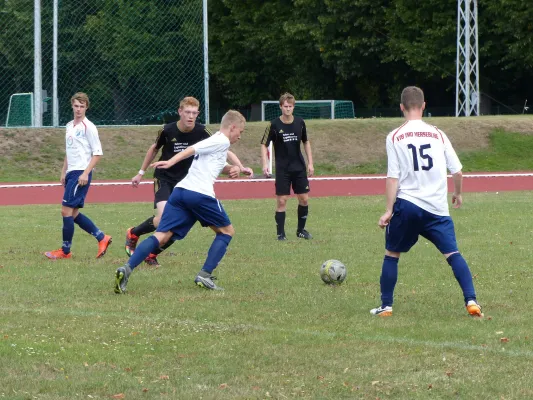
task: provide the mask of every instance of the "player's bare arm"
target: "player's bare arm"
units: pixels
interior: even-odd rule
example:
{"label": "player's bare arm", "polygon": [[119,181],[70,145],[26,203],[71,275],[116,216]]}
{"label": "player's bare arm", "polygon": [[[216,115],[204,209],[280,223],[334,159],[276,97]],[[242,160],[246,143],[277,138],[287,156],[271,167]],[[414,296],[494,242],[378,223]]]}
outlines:
{"label": "player's bare arm", "polygon": [[195,155],[195,150],[193,146],[189,146],[189,147],[182,151],[178,153],[170,159],[166,161],[159,161],[151,164],[151,167],[156,168],[160,168],[167,169],[179,162],[185,159]]}
{"label": "player's bare arm", "polygon": [[223,168],[222,173],[228,176],[229,178],[234,179],[238,178],[239,177],[241,172],[241,168],[237,166],[228,164]]}
{"label": "player's bare arm", "polygon": [[454,186],[454,192],[452,196],[452,203],[454,208],[460,208],[462,204],[463,200],[462,199],[462,188],[463,178],[462,171],[460,171],[452,175]]}
{"label": "player's bare arm", "polygon": [[387,177],[386,182],[386,211],[380,218],[378,223],[379,227],[383,229],[388,225],[393,213],[393,207],[395,202],[398,189],[398,178],[393,178]]}
{"label": "player's bare arm", "polygon": [[236,166],[240,168],[240,172],[246,175],[253,175],[253,171],[249,168],[243,166],[243,165],[239,159],[236,155],[236,154],[231,151],[228,150],[227,155],[227,157],[230,163],[234,166]]}
{"label": "player's bare arm", "polygon": [[138,173],[135,177],[132,178],[132,183],[133,187],[137,187],[141,181],[146,170],[150,164],[154,159],[158,152],[158,148],[157,150],[156,145],[155,143],[150,146],[150,147],[147,151],[147,152],[143,161],[140,169]]}
{"label": "player's bare arm", "polygon": [[65,155],[64,161],[60,178],[60,181],[63,186],[65,185],[66,173],[68,165],[67,158]]}
{"label": "player's bare arm", "polygon": [[78,180],[78,185],[83,186],[87,185],[88,181],[88,177],[90,173],[94,168],[96,165],[100,160],[102,156],[100,155],[93,155],[89,164],[82,174],[80,176]]}
{"label": "player's bare arm", "polygon": [[304,143],[304,150],[306,154],[308,163],[307,168],[308,175],[309,177],[313,176],[314,172],[314,168],[313,161],[311,146],[310,141],[308,141]]}
{"label": "player's bare arm", "polygon": [[268,156],[268,148],[265,144],[261,144],[261,152],[262,166],[262,171],[265,176],[266,177],[270,177],[269,165]]}

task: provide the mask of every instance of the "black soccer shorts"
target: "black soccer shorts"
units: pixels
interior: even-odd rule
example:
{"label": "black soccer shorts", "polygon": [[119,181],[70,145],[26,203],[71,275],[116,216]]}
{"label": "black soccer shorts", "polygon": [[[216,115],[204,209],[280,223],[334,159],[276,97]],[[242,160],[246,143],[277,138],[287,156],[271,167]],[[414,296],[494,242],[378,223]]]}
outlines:
{"label": "black soccer shorts", "polygon": [[154,181],[154,209],[157,208],[157,203],[164,201],[168,201],[171,194],[178,181],[172,181],[162,180],[155,178]]}
{"label": "black soccer shorts", "polygon": [[291,186],[295,194],[301,194],[308,193],[310,190],[309,179],[308,181],[306,170],[300,171],[276,171],[275,181],[276,195],[279,196],[290,195],[290,190]]}

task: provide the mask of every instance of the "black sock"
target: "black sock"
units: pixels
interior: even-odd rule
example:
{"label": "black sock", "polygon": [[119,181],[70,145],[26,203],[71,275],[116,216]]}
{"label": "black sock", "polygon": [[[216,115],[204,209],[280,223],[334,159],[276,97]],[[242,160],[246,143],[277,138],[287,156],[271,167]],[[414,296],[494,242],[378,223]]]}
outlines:
{"label": "black sock", "polygon": [[308,206],[306,206],[298,205],[298,212],[297,210],[298,218],[298,226],[297,230],[300,231],[304,230],[308,214]]}
{"label": "black sock", "polygon": [[176,241],[170,240],[166,243],[166,244],[162,246],[157,248],[157,249],[153,251],[153,254],[158,255],[161,253],[173,244]]}
{"label": "black sock", "polygon": [[275,217],[275,219],[277,227],[277,235],[285,235],[285,229],[284,231],[286,212],[284,211],[282,212],[276,212]]}
{"label": "black sock", "polygon": [[154,215],[143,222],[139,225],[135,227],[130,232],[136,236],[140,236],[149,233],[154,232],[156,229],[153,223],[154,217]]}

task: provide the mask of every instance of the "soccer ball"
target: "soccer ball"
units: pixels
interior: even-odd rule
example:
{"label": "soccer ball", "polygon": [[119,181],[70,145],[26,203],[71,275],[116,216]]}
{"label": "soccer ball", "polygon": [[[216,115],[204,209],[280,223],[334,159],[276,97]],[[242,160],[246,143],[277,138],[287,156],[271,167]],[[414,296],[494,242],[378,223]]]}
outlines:
{"label": "soccer ball", "polygon": [[320,275],[322,280],[327,284],[331,284],[338,285],[342,283],[346,278],[347,272],[345,265],[341,262],[337,260],[328,260],[323,263],[320,270]]}

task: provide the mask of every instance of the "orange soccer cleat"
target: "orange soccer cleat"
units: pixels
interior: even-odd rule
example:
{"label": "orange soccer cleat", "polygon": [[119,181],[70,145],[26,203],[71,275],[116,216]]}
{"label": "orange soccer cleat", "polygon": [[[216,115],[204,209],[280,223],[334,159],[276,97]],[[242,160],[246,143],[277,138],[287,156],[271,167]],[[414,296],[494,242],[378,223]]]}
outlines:
{"label": "orange soccer cleat", "polygon": [[106,252],[109,246],[112,242],[112,237],[106,234],[102,240],[98,242],[98,252],[96,258],[100,258],[105,255]]}
{"label": "orange soccer cleat", "polygon": [[72,254],[70,252],[65,254],[62,249],[46,252],[43,254],[48,258],[52,260],[61,259],[67,259],[71,258]]}

